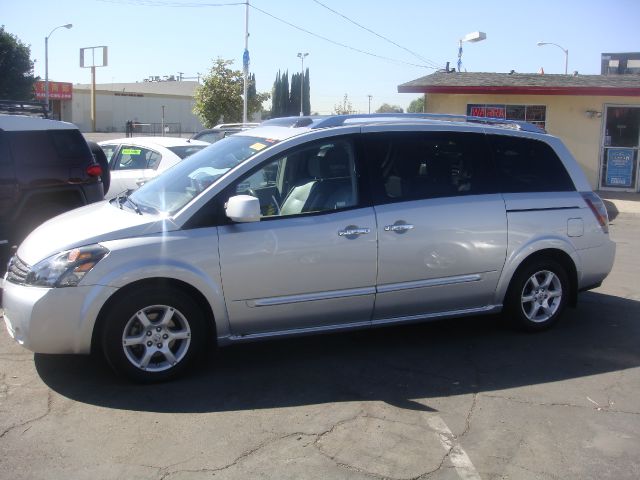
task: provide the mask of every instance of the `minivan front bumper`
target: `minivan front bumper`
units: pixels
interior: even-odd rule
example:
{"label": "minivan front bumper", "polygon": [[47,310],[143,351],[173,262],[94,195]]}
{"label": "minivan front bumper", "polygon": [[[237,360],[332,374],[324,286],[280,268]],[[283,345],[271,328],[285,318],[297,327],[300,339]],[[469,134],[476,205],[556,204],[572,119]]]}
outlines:
{"label": "minivan front bumper", "polygon": [[90,354],[93,328],[100,309],[117,288],[101,286],[83,286],[63,288],[44,288],[19,285],[4,281],[3,302],[5,324],[10,335],[17,343],[36,353],[59,354]]}

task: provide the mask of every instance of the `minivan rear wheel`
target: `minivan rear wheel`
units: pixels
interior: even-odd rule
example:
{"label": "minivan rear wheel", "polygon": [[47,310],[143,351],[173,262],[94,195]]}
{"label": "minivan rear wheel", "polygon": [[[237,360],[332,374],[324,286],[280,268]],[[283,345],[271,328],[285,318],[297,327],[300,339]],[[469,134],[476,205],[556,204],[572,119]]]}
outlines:
{"label": "minivan rear wheel", "polygon": [[205,337],[204,318],[203,314],[190,297],[179,289],[167,287],[148,287],[130,291],[118,299],[106,316],[102,340],[103,352],[108,362],[117,373],[139,382],[157,382],[177,377],[183,373],[202,350]]}
{"label": "minivan rear wheel", "polygon": [[512,280],[505,304],[505,313],[510,323],[517,328],[528,331],[540,331],[549,328],[557,322],[565,307],[569,294],[569,286],[568,277],[564,267],[554,260],[550,259],[541,259],[533,262],[518,271]]}

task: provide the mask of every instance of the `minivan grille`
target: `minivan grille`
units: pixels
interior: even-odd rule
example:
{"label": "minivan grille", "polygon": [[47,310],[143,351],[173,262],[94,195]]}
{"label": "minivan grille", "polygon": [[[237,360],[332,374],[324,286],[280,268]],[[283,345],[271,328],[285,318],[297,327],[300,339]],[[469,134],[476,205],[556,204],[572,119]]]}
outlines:
{"label": "minivan grille", "polygon": [[19,284],[24,284],[30,269],[30,267],[26,264],[16,255],[14,255],[9,262],[7,272],[6,280],[12,283]]}

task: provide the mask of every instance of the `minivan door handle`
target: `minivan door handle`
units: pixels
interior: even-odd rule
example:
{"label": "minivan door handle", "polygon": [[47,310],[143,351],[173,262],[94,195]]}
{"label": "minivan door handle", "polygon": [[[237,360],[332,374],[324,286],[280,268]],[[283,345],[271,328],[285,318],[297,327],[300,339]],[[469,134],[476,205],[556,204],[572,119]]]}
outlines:
{"label": "minivan door handle", "polygon": [[398,233],[403,233],[410,230],[414,229],[414,225],[410,224],[395,224],[393,225],[388,225],[384,227],[384,231],[390,231]]}
{"label": "minivan door handle", "polygon": [[337,232],[340,237],[348,237],[346,238],[353,237],[360,235],[369,234],[371,230],[368,228],[361,228],[354,226],[349,226],[344,229]]}

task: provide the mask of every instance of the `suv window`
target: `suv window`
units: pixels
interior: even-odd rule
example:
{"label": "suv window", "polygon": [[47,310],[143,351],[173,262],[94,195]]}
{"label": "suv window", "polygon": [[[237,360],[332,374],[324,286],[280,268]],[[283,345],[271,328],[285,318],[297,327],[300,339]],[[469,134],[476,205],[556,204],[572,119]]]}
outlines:
{"label": "suv window", "polygon": [[541,141],[521,137],[497,135],[487,135],[491,145],[502,190],[505,193],[571,191],[575,191],[575,187],[561,160],[549,145]]}
{"label": "suv window", "polygon": [[[12,150],[15,156],[20,159],[21,164],[26,166],[63,164],[65,159],[58,156],[50,137],[47,131],[18,131],[12,133],[9,137]],[[19,152],[19,155],[15,155],[15,152]]]}
{"label": "suv window", "polygon": [[81,159],[86,162],[87,157],[88,147],[81,133],[77,130],[51,130],[48,132],[59,158],[63,160]]}
{"label": "suv window", "polygon": [[241,194],[251,195],[259,198],[263,217],[273,217],[338,210],[355,206],[358,202],[358,192],[354,150],[350,141],[342,139],[328,139],[290,151],[240,179],[233,184],[229,190],[229,196]]}
{"label": "suv window", "polygon": [[137,146],[133,146],[123,145],[121,148],[114,164],[113,169],[118,170],[147,169],[157,169],[162,158],[161,154],[152,150]]}
{"label": "suv window", "polygon": [[364,135],[365,151],[373,173],[374,191],[377,202],[383,203],[431,198],[478,194],[495,193],[496,189],[491,174],[492,170],[488,148],[484,134],[459,132],[389,132]]}

